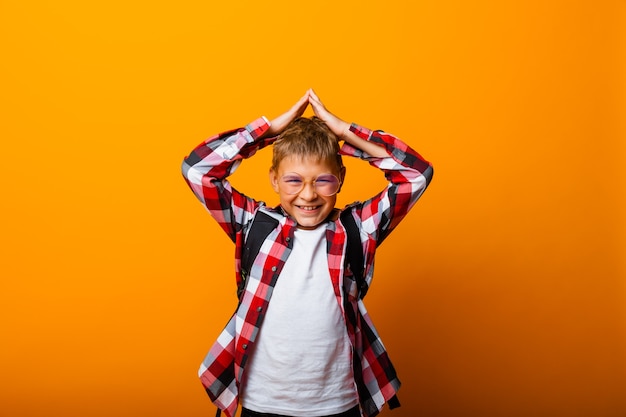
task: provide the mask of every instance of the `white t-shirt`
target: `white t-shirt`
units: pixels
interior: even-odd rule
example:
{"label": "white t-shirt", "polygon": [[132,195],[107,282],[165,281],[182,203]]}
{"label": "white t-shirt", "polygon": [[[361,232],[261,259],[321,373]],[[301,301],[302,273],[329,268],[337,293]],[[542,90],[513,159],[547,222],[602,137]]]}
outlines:
{"label": "white t-shirt", "polygon": [[278,279],[251,357],[244,373],[242,388],[242,406],[258,412],[296,416],[325,415],[340,413],[358,404],[351,363],[351,350],[344,320],[333,289],[328,268],[325,227],[321,226],[313,230],[296,229],[292,251]]}

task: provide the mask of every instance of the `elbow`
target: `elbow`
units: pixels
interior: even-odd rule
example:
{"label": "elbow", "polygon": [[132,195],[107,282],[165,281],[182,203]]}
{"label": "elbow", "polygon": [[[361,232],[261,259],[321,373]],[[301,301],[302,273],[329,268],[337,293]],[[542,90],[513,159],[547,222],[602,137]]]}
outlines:
{"label": "elbow", "polygon": [[433,166],[429,164],[429,165],[427,168],[422,174],[426,181],[425,187],[428,187],[433,178],[434,170]]}
{"label": "elbow", "polygon": [[181,166],[181,171],[184,178],[189,179],[191,174],[194,169],[194,165],[201,161],[201,159],[195,151],[183,159]]}
{"label": "elbow", "polygon": [[182,176],[186,179],[190,178],[189,177],[189,171],[191,168],[191,166],[187,163],[187,159],[185,158],[182,162],[181,166],[181,170]]}

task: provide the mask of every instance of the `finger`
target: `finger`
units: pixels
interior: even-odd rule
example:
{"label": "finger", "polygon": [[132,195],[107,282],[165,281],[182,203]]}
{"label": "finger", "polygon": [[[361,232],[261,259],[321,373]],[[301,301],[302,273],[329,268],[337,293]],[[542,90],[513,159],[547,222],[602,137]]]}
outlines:
{"label": "finger", "polygon": [[313,99],[310,100],[314,115],[323,120],[327,119],[329,113],[322,104],[317,101]]}
{"label": "finger", "polygon": [[320,103],[312,97],[311,97],[309,102],[310,102],[312,109],[314,113],[317,117],[321,117],[320,114],[323,110],[321,103]]}
{"label": "finger", "polygon": [[312,94],[311,93],[309,100],[309,101],[314,109],[315,110],[320,110],[324,108],[323,104],[321,102],[318,97]]}
{"label": "finger", "polygon": [[313,106],[317,107],[318,111],[325,111],[326,109],[324,105],[319,98],[319,97],[312,95],[311,94],[310,101],[312,105]]}
{"label": "finger", "polygon": [[304,113],[306,109],[309,105],[309,101],[308,98],[305,100],[304,100],[298,109],[297,113],[297,117],[300,117]]}
{"label": "finger", "polygon": [[313,98],[321,103],[321,101],[313,89],[312,88],[308,90],[310,94]]}
{"label": "finger", "polygon": [[297,109],[299,109],[306,104],[308,104],[309,98],[307,93],[299,99],[293,107]]}
{"label": "finger", "polygon": [[309,99],[308,94],[306,94],[297,101],[294,105],[291,110],[294,119],[302,115],[308,106],[309,104]]}

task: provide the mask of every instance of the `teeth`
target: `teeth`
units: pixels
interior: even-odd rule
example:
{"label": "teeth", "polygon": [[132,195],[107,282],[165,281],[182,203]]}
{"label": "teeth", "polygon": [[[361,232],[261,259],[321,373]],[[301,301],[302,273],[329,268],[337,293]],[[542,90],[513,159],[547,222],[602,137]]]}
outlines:
{"label": "teeth", "polygon": [[312,211],[318,208],[317,207],[317,206],[312,207],[308,206],[300,206],[300,208],[306,211]]}

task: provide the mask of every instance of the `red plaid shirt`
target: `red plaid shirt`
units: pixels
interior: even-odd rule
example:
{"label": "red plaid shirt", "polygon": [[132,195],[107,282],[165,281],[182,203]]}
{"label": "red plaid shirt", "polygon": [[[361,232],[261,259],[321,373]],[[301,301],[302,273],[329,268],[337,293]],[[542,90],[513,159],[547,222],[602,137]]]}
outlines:
{"label": "red plaid shirt", "polygon": [[[258,139],[270,127],[266,118],[260,118],[247,126],[211,137],[194,149],[184,161],[182,168],[185,179],[196,196],[202,202],[235,244],[236,274],[237,285],[241,283],[241,259],[244,240],[256,211],[261,210],[278,220],[278,226],[270,233],[254,262],[239,306],[207,355],[199,370],[199,376],[212,401],[229,417],[235,416],[239,399],[239,385],[270,300],[273,288],[290,253],[296,223],[280,207],[270,208],[263,203],[250,198],[235,190],[227,179],[244,159],[251,157],[258,150],[274,142],[275,137]],[[430,182],[433,171],[432,166],[407,145],[392,135],[379,131],[372,131],[353,124],[350,129],[361,138],[383,146],[391,156],[384,158],[374,158],[346,143],[342,145],[341,154],[361,158],[383,171],[389,183],[385,189],[369,200],[352,204],[342,210],[350,210],[359,227],[364,256],[364,278],[370,285],[373,275],[375,249],[397,225],[419,198]],[[395,395],[400,384],[386,351],[358,294],[356,283],[349,268],[343,268],[346,251],[346,232],[337,215],[336,220],[328,220],[326,233],[329,271],[337,301],[346,319],[346,327],[353,349],[354,376],[362,412],[366,417],[372,417],[379,413],[385,403]]]}

